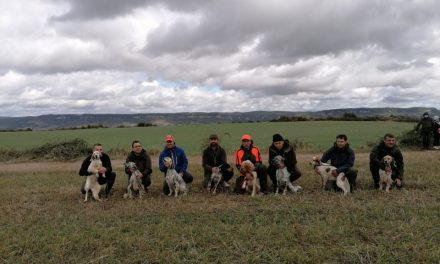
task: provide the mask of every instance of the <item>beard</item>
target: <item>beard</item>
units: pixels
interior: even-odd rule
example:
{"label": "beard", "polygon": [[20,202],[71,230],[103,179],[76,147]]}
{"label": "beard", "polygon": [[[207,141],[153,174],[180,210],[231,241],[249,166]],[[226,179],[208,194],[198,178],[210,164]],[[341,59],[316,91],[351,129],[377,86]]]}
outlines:
{"label": "beard", "polygon": [[218,143],[216,142],[211,142],[210,145],[211,148],[217,148],[218,147]]}

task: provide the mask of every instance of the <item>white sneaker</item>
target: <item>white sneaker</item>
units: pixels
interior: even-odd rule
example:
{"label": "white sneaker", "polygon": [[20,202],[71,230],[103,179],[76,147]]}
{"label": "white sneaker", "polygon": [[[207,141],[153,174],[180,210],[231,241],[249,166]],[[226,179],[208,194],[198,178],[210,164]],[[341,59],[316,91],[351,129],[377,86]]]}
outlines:
{"label": "white sneaker", "polygon": [[224,186],[225,187],[230,187],[230,184],[225,181],[223,182]]}

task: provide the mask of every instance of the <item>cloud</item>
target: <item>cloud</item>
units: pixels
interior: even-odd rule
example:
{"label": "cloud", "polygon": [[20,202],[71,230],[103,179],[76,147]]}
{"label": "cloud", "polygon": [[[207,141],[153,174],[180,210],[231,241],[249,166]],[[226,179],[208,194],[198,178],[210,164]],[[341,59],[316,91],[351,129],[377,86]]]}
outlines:
{"label": "cloud", "polygon": [[289,111],[316,110],[347,107],[426,106],[436,107],[439,99],[440,32],[438,28],[440,3],[434,0],[416,1],[393,0],[389,1],[295,1],[233,0],[211,1],[194,0],[184,1],[137,0],[129,1],[103,0],[92,1],[80,0],[52,0],[18,1],[0,3],[0,105],[5,115],[16,116],[55,113],[123,113],[146,112],[215,111],[283,110]]}

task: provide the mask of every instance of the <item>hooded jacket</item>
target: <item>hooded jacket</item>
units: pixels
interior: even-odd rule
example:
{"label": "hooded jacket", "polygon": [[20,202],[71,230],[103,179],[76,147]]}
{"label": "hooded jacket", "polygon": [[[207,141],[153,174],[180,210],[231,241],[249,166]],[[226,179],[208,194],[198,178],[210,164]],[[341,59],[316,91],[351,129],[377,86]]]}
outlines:
{"label": "hooded jacket", "polygon": [[354,166],[355,159],[355,155],[353,150],[350,148],[348,142],[347,145],[343,148],[338,148],[336,142],[335,142],[333,147],[332,147],[325,152],[321,158],[321,162],[326,162],[331,159],[331,165],[337,168],[336,170],[338,174],[342,172],[346,173],[350,168]]}
{"label": "hooded jacket", "polygon": [[173,164],[175,169],[178,173],[184,173],[187,171],[188,165],[188,161],[185,153],[184,150],[174,145],[173,147],[169,149],[166,146],[160,154],[159,159],[159,167],[160,171],[166,173],[167,169],[164,164],[163,160],[165,157],[169,157],[173,160]]}
{"label": "hooded jacket", "polygon": [[[130,152],[126,159],[126,162],[134,162],[136,165],[138,169],[143,175],[144,176],[150,175],[152,172],[151,158],[150,157],[145,149],[142,149],[140,153],[138,154],[137,154],[133,151]],[[125,173],[129,175],[131,174],[130,170],[127,168],[125,168]]]}
{"label": "hooded jacket", "polygon": [[292,145],[290,145],[288,140],[286,139],[284,142],[283,147],[279,150],[275,147],[273,143],[272,144],[269,148],[269,167],[274,167],[272,160],[274,159],[274,157],[279,155],[283,157],[284,159],[285,166],[286,166],[288,171],[291,173],[295,171],[295,167],[297,163],[296,154]]}
{"label": "hooded jacket", "polygon": [[401,179],[402,180],[403,179],[404,169],[404,163],[402,154],[400,150],[396,145],[391,148],[386,147],[384,142],[382,140],[382,142],[375,146],[372,150],[370,154],[370,170],[379,170],[379,168],[384,169],[384,165],[381,161],[384,156],[389,155],[393,157],[394,159],[394,169],[397,173],[397,178]]}

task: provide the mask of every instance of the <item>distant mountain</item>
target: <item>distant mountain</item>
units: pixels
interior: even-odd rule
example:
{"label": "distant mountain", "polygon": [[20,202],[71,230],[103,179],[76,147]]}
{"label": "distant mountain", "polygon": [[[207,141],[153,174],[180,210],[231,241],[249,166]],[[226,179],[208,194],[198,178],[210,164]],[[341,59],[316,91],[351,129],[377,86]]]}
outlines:
{"label": "distant mountain", "polygon": [[415,108],[351,108],[337,109],[309,112],[268,111],[240,112],[197,112],[177,113],[125,114],[83,114],[75,115],[71,114],[49,115],[18,117],[0,117],[0,130],[28,129],[39,130],[80,127],[91,125],[101,125],[106,127],[129,126],[134,126],[141,122],[159,125],[184,124],[222,123],[241,122],[269,121],[284,116],[292,117],[297,116],[312,118],[340,117],[347,113],[352,113],[359,117],[367,117],[378,116],[383,117],[392,116],[419,117],[425,112],[429,112],[432,116],[436,115],[440,115],[440,111],[434,108],[413,107]]}

